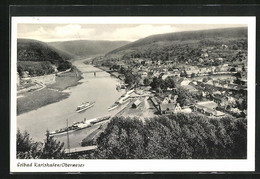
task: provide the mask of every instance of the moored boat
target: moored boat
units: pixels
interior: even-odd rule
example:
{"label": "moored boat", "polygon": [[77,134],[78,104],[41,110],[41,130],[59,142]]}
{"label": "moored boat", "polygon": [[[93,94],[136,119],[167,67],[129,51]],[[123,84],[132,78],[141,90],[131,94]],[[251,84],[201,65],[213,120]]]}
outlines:
{"label": "moored boat", "polygon": [[124,104],[125,103],[129,100],[130,100],[130,96],[125,96],[118,101],[120,104]]}
{"label": "moored boat", "polygon": [[77,122],[73,123],[73,125],[57,130],[54,131],[49,133],[51,136],[58,135],[60,135],[73,132],[76,131],[89,127],[90,127],[96,124],[109,119],[110,115],[106,116],[97,118],[89,119],[91,120],[86,120],[86,118],[82,121],[81,122]]}
{"label": "moored boat", "polygon": [[49,133],[51,136],[56,135],[60,135],[68,133],[70,133],[77,130],[78,128],[78,126],[74,125],[72,126],[67,127],[57,130],[54,131]]}
{"label": "moored boat", "polygon": [[115,103],[107,109],[109,110],[107,111],[111,111],[117,108],[118,106],[119,108],[119,103],[117,102]]}

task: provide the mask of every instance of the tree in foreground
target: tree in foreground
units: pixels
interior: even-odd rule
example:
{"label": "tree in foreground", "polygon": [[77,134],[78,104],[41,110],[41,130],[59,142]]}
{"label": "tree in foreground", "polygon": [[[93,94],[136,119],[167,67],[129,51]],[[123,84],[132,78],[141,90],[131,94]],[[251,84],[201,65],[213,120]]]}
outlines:
{"label": "tree in foreground", "polygon": [[137,119],[126,118],[122,117],[116,117],[111,120],[106,129],[97,140],[98,148],[90,158],[119,159],[200,159],[242,159],[246,158],[247,150],[247,126],[246,119],[237,119],[226,117],[219,119],[210,118],[200,115],[191,113],[191,114],[175,114],[167,116],[161,116],[146,120],[145,123]]}
{"label": "tree in foreground", "polygon": [[50,136],[50,134],[48,130],[46,133],[46,138],[45,140],[43,149],[41,158],[46,159],[60,159],[65,157],[64,147],[64,143],[59,142],[61,141],[57,141],[52,137],[54,136]]}
{"label": "tree in foreground", "polygon": [[26,131],[23,133],[21,133],[19,129],[18,129],[16,137],[17,156],[18,159],[25,159],[40,158],[41,154],[41,143],[37,142],[33,142],[32,138],[30,138],[30,136],[28,132]]}
{"label": "tree in foreground", "polygon": [[27,131],[23,132],[22,134],[18,128],[17,135],[17,158],[22,159],[37,159],[35,158],[44,159],[58,159],[65,158],[64,148],[63,150],[64,143],[54,140],[53,136],[50,136],[49,131],[46,132],[46,138],[44,142],[45,143],[38,142],[34,142]]}

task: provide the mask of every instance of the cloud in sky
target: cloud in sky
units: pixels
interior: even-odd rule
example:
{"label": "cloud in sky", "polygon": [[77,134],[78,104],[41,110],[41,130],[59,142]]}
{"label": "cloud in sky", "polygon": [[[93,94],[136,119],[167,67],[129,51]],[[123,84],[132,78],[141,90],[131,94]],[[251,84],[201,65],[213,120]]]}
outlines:
{"label": "cloud in sky", "polygon": [[82,28],[81,25],[76,24],[58,25],[59,26],[53,25],[42,25],[42,26],[38,24],[34,26],[35,25],[30,24],[26,25],[21,24],[23,25],[18,26],[18,38],[26,38],[35,39],[47,42],[52,41],[60,41],[80,39],[80,37],[87,38],[85,39],[91,38],[92,34],[96,32],[94,28]]}
{"label": "cloud in sky", "polygon": [[34,39],[46,42],[57,41],[80,40],[106,40],[117,41],[119,40],[134,41],[151,35],[167,33],[183,31],[195,30],[212,29],[216,28],[237,27],[241,27],[241,25],[225,25],[219,24],[215,25],[211,25],[203,24],[205,25],[197,24],[193,25],[187,24],[174,24],[176,25],[168,24],[163,25],[135,24],[126,25],[122,24],[99,24],[95,25],[87,24],[18,24],[18,31],[17,38],[25,38]]}
{"label": "cloud in sky", "polygon": [[105,32],[102,34],[103,38],[109,37],[114,40],[126,40],[133,41],[152,35],[157,34],[161,34],[166,33],[175,32],[173,27],[170,25],[162,25],[158,26],[148,25],[140,25],[133,27],[129,27],[117,28],[114,32],[110,33],[109,32]]}

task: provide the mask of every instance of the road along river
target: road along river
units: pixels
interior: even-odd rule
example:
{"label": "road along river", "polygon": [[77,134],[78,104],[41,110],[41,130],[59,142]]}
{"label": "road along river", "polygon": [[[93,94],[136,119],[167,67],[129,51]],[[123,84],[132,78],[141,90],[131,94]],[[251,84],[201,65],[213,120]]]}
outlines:
{"label": "road along river", "polygon": [[[110,74],[106,72],[96,68],[91,65],[87,65],[83,63],[86,59],[73,61],[73,63],[82,73],[83,78],[84,79],[80,80],[81,84],[64,90],[71,95],[66,99],[40,108],[17,116],[17,127],[22,131],[27,130],[34,141],[43,141],[45,137],[46,130],[53,131],[67,126],[66,120],[68,119],[68,124],[69,126],[73,124],[73,122],[77,122],[82,121],[85,117],[87,120],[97,117],[116,113],[119,109],[115,110],[111,112],[108,112],[108,107],[112,105],[125,91],[124,90],[118,91],[116,89],[116,85],[119,81],[115,78],[110,76]],[[70,146],[71,148],[78,147],[81,140],[85,138],[87,134],[91,133],[91,128],[87,128],[69,134]],[[95,105],[87,110],[80,113],[75,112],[78,105],[86,101],[95,101]],[[66,134],[64,135],[60,135],[55,138],[60,141],[66,144],[67,138]],[[93,71],[98,71],[95,77]]]}

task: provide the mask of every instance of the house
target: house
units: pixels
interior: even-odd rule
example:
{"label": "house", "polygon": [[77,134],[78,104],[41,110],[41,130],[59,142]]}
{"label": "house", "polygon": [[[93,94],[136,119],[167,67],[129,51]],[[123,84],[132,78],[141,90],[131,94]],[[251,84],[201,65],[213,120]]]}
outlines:
{"label": "house", "polygon": [[164,80],[169,76],[168,74],[164,74],[162,77],[163,81]]}
{"label": "house", "polygon": [[177,69],[177,71],[173,71],[169,72],[169,76],[171,76],[180,77],[180,73]]}
{"label": "house", "polygon": [[223,58],[216,58],[216,60],[221,61],[223,61]]}
{"label": "house", "polygon": [[207,52],[208,49],[206,48],[200,50],[203,52]]}
{"label": "house", "polygon": [[200,58],[197,60],[201,63],[203,63],[205,61],[201,58]]}
{"label": "house", "polygon": [[240,114],[242,111],[237,108],[231,108],[230,111],[237,114]]}
{"label": "house", "polygon": [[171,103],[171,99],[169,97],[165,97],[163,101],[162,100],[162,104],[166,104]]}
{"label": "house", "polygon": [[181,111],[183,113],[191,113],[192,111],[192,109],[188,107],[184,107]]}
{"label": "house", "polygon": [[213,80],[208,80],[206,83],[206,84],[211,85],[213,85]]}
{"label": "house", "polygon": [[242,72],[243,70],[243,65],[238,65],[236,68],[237,73],[238,72]]}
{"label": "house", "polygon": [[204,67],[199,69],[200,71],[200,73],[207,73],[207,69],[208,68]]}
{"label": "house", "polygon": [[228,88],[228,84],[226,83],[227,84],[223,84],[223,88]]}
{"label": "house", "polygon": [[185,85],[187,86],[182,86],[190,92],[198,92],[198,90],[192,86],[190,85]]}
{"label": "house", "polygon": [[227,45],[223,44],[221,45],[221,49],[227,49],[229,47]]}
{"label": "house", "polygon": [[162,102],[162,104],[173,103],[175,104],[178,97],[178,95],[175,95],[173,100],[171,95],[170,93],[167,97],[166,96]]}
{"label": "house", "polygon": [[213,80],[213,85],[215,86],[219,85],[219,81],[217,80]]}
{"label": "house", "polygon": [[235,89],[235,87],[238,85],[231,83],[229,83],[228,86],[228,88]]}
{"label": "house", "polygon": [[218,89],[217,91],[213,91],[213,94],[216,95],[216,94],[221,95],[221,93]]}
{"label": "house", "polygon": [[241,72],[241,79],[240,80],[245,82],[246,84],[247,80],[247,73],[245,72]]}
{"label": "house", "polygon": [[225,72],[229,71],[229,67],[228,64],[222,64],[224,65],[220,66],[220,70],[221,72]]}
{"label": "house", "polygon": [[204,102],[199,102],[194,105],[193,107],[193,111],[195,112],[199,112],[208,116],[212,116],[219,117],[225,116],[225,113],[221,112],[222,111],[218,111],[215,109],[217,106],[217,104],[215,102],[211,101],[202,101]]}
{"label": "house", "polygon": [[29,72],[28,71],[24,71],[22,74],[22,78],[26,78],[30,77]]}
{"label": "house", "polygon": [[168,103],[166,104],[161,104],[159,105],[159,109],[161,114],[173,114],[175,111],[175,104],[173,103]]}
{"label": "house", "polygon": [[132,108],[137,108],[141,103],[142,102],[138,99],[132,104]]}
{"label": "house", "polygon": [[216,67],[214,66],[211,67],[211,72],[214,73],[216,72]]}
{"label": "house", "polygon": [[148,73],[147,72],[143,70],[139,70],[138,73],[141,77],[142,78],[144,78],[148,76]]}
{"label": "house", "polygon": [[191,81],[187,79],[185,79],[181,82],[181,86],[185,86],[189,85],[189,84]]}
{"label": "house", "polygon": [[196,103],[197,106],[206,107],[212,109],[214,109],[218,106],[217,103],[216,103],[213,101],[203,101]]}
{"label": "house", "polygon": [[220,104],[224,98],[222,95],[218,94],[213,94],[212,97],[214,102],[218,104]]}
{"label": "house", "polygon": [[194,76],[198,76],[198,75],[200,71],[199,69],[195,69],[191,70],[186,70],[187,76],[188,77],[192,77],[192,74],[194,74]]}
{"label": "house", "polygon": [[231,96],[226,97],[228,98],[229,105],[230,103],[232,106],[236,104],[236,99],[233,97]]}
{"label": "house", "polygon": [[179,69],[175,68],[171,70],[174,72],[179,72]]}
{"label": "house", "polygon": [[161,62],[163,61],[160,60],[156,61],[157,66],[158,65],[161,65],[163,63]]}
{"label": "house", "polygon": [[213,115],[216,117],[224,117],[225,115],[226,114],[220,111],[217,111],[217,109]]}
{"label": "house", "polygon": [[208,57],[208,53],[204,52],[206,53],[203,53],[202,52],[201,57],[206,58]]}
{"label": "house", "polygon": [[174,113],[177,113],[182,112],[182,109],[179,103],[177,103],[174,110]]}

